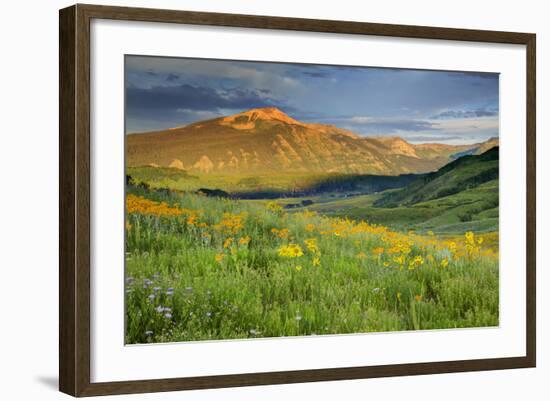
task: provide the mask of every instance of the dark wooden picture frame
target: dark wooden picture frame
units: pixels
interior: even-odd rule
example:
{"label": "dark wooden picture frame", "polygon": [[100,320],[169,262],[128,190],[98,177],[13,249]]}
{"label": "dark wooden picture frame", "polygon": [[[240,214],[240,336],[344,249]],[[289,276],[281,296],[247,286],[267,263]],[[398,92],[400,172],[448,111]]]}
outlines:
{"label": "dark wooden picture frame", "polygon": [[[86,396],[258,385],[443,373],[533,367],[536,363],[536,268],[535,264],[536,228],[535,148],[536,94],[536,38],[535,34],[381,24],[354,22],[164,10],[87,5],[79,4],[60,10],[59,24],[60,30],[60,68],[59,72],[60,90],[59,116],[60,130],[60,162],[59,169],[60,191],[59,211],[60,221],[59,251],[60,255],[59,324],[59,391],[75,396]],[[90,23],[93,18],[102,19],[156,22],[333,33],[512,44],[526,45],[527,97],[527,115],[526,124],[527,158],[526,297],[526,356],[517,357],[322,369],[147,380],[92,383],[90,379],[90,295],[90,38]]]}

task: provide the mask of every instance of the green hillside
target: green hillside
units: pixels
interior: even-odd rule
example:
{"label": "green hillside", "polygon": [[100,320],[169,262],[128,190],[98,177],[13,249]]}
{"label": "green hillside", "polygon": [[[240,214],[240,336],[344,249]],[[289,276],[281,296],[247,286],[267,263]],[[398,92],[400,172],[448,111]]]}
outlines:
{"label": "green hillside", "polygon": [[[436,172],[424,175],[412,183],[401,190],[389,192],[375,202],[373,206],[390,208],[401,206],[409,206],[432,200],[454,195],[466,190],[473,189],[483,184],[493,180],[498,180],[499,168],[499,150],[497,146],[480,155],[474,155],[464,156],[444,166]],[[494,206],[498,206],[498,198],[497,198]]]}

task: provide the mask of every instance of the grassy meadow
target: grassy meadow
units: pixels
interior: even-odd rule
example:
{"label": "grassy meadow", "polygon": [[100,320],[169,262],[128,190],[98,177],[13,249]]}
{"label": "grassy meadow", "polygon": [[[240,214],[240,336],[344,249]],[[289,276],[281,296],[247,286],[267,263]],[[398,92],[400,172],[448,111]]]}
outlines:
{"label": "grassy meadow", "polygon": [[[127,185],[126,262],[126,343],[138,343],[249,338],[495,326],[499,324],[498,275],[498,237],[490,209],[469,209],[470,219],[460,218],[460,208],[476,204],[480,194],[463,192],[444,198],[428,200],[432,205],[388,209],[371,207],[380,195],[375,193],[348,197],[327,193],[318,195],[310,205],[291,208],[284,207],[301,199],[245,200],[208,196],[188,190],[203,184],[200,180],[191,188],[194,178],[182,177],[183,173],[172,169],[175,176],[164,178],[181,183],[177,191],[160,191],[137,185]],[[148,170],[133,170],[132,175],[142,175],[142,182],[154,180],[143,176]],[[488,182],[486,190],[495,191]]]}

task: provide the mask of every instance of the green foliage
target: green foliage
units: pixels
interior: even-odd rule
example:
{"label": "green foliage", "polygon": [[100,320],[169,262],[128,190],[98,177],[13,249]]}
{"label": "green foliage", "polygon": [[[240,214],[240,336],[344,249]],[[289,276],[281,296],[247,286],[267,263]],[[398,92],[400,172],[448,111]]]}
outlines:
{"label": "green foliage", "polygon": [[381,207],[393,207],[414,205],[419,203],[452,195],[457,194],[463,191],[475,188],[484,183],[498,179],[499,155],[498,146],[480,155],[476,155],[464,156],[448,164],[440,169],[436,172],[428,174],[417,179],[403,189],[386,194],[375,202],[374,206]]}
{"label": "green foliage", "polygon": [[[225,213],[243,214],[243,226],[238,233],[232,235],[234,252],[223,247],[228,236],[217,233],[205,238],[196,224],[188,224],[183,217],[158,217],[136,213],[129,214],[126,242],[126,343],[161,342],[286,336],[490,326],[498,325],[498,262],[494,259],[482,257],[472,261],[461,259],[442,269],[437,260],[446,255],[444,251],[413,249],[413,253],[426,256],[429,251],[437,258],[412,271],[399,269],[392,265],[385,266],[372,250],[383,245],[379,236],[367,232],[352,239],[310,231],[310,226],[321,227],[324,217],[302,213],[287,213],[264,202],[240,201],[187,194],[148,191],[141,188],[129,188],[132,193],[185,208],[202,211],[199,220],[211,227],[221,220]],[[290,243],[300,244],[305,255],[295,258],[282,257],[278,251],[280,247]],[[309,251],[304,240],[316,238],[320,253]],[[289,237],[272,232],[274,228],[278,230],[289,229]],[[250,237],[248,244],[238,245],[238,238]],[[313,261],[318,255],[321,265],[315,266]],[[218,262],[215,256],[223,253],[224,257]],[[364,252],[365,258],[358,258],[358,252]]]}

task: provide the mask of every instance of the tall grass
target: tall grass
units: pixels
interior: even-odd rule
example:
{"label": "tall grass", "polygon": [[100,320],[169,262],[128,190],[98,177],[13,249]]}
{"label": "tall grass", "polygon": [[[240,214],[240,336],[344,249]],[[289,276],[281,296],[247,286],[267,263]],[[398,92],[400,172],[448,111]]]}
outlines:
{"label": "tall grass", "polygon": [[[273,203],[267,205],[187,194],[171,195],[134,191],[127,216],[126,256],[126,343],[137,343],[289,336],[490,326],[498,325],[498,260],[495,254],[483,250],[479,242],[447,242],[434,237],[392,232],[384,227],[325,217],[309,212],[289,214]],[[134,195],[145,195],[151,202]]]}

